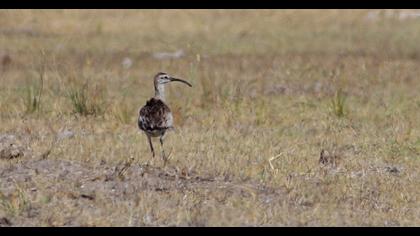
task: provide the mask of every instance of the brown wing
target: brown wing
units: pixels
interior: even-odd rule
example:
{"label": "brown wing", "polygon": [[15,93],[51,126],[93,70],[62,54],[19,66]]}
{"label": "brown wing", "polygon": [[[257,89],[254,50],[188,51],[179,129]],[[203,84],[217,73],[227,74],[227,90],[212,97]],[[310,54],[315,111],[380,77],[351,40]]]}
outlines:
{"label": "brown wing", "polygon": [[139,114],[138,125],[141,130],[152,132],[153,131],[166,129],[172,126],[172,117],[171,112],[168,106],[164,102],[159,99],[153,98],[147,101],[146,105],[140,109]]}

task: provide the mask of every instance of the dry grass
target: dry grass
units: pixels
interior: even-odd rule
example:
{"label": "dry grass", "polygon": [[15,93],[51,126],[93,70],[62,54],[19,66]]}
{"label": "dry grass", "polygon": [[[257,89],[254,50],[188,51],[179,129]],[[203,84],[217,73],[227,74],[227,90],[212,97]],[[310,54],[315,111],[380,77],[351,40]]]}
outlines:
{"label": "dry grass", "polygon": [[[0,225],[60,226],[65,225],[113,226],[170,225],[206,226],[285,225],[290,226],[329,225],[420,226],[419,190],[420,146],[420,82],[420,18],[400,17],[404,11],[264,10],[129,10],[125,11],[27,10],[1,10],[0,15],[0,134],[14,135],[20,144],[31,151],[17,158],[0,160]],[[152,77],[157,71],[165,71],[191,82],[193,89],[172,83],[167,90],[177,129],[168,135],[165,146],[172,151],[170,163],[165,168],[157,157],[148,168],[143,164],[152,158],[146,138],[136,127],[137,110],[153,94]],[[153,56],[155,52],[174,52],[183,49],[185,55],[176,59],[158,59]],[[320,153],[324,148],[329,153],[320,160]]]}

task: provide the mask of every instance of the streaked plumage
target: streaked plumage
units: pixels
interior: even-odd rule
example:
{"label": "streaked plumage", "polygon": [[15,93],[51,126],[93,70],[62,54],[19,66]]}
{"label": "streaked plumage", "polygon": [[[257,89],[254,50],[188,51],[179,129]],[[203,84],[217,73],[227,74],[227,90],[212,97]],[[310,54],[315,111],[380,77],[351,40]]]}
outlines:
{"label": "streaked plumage", "polygon": [[147,135],[153,158],[155,154],[151,139],[153,137],[159,137],[162,148],[162,155],[165,162],[166,158],[163,147],[163,139],[165,135],[167,130],[173,128],[173,117],[170,109],[165,103],[164,85],[170,82],[177,81],[182,82],[192,87],[192,85],[185,81],[181,79],[174,78],[163,72],[159,72],[154,78],[155,96],[147,101],[145,105],[139,110],[138,127]]}
{"label": "streaked plumage", "polygon": [[139,128],[145,132],[149,135],[153,137],[163,136],[167,129],[172,128],[173,124],[173,119],[172,114],[170,109],[161,99],[152,98],[147,101],[146,105],[140,109],[139,114],[138,124]]}

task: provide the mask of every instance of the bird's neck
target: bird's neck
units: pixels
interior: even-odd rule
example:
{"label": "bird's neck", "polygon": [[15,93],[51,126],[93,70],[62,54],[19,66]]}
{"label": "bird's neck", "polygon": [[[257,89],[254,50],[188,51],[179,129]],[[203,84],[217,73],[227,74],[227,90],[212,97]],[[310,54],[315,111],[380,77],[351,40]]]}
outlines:
{"label": "bird's neck", "polygon": [[157,84],[159,85],[155,85],[155,98],[159,99],[163,101],[165,101],[165,95],[164,84]]}

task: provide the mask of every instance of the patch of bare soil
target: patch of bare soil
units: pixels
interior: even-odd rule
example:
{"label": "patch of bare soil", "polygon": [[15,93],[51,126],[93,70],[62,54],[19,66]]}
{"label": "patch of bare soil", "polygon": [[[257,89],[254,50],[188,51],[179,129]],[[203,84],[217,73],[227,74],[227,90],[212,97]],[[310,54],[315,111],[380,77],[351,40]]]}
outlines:
{"label": "patch of bare soil", "polygon": [[[10,161],[5,165],[0,165],[0,195],[3,199],[11,199],[16,193],[17,188],[23,189],[30,199],[37,199],[37,192],[41,192],[36,187],[41,186],[43,192],[47,191],[56,195],[64,196],[80,203],[74,204],[79,208],[88,208],[90,204],[82,204],[86,201],[97,201],[97,196],[101,196],[102,202],[105,197],[108,202],[133,201],[141,191],[154,191],[169,194],[175,192],[181,192],[200,189],[205,190],[223,192],[230,196],[236,196],[244,198],[252,197],[260,201],[266,202],[285,193],[284,189],[275,189],[252,182],[238,182],[227,180],[222,177],[203,176],[191,171],[170,166],[164,167],[157,167],[135,164],[122,164],[118,166],[112,166],[105,163],[92,167],[80,163],[63,160],[38,159],[24,160],[14,164]],[[2,226],[14,225],[37,225],[37,217],[42,209],[41,204],[33,204],[14,217],[4,216],[0,213],[0,217],[7,219],[2,221]],[[65,225],[79,225],[84,223],[75,221],[66,223]],[[44,182],[42,185],[38,182],[41,178]]]}

